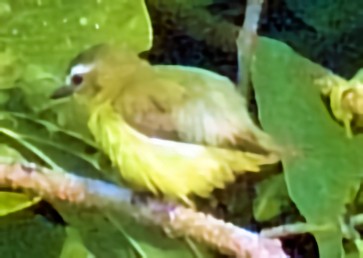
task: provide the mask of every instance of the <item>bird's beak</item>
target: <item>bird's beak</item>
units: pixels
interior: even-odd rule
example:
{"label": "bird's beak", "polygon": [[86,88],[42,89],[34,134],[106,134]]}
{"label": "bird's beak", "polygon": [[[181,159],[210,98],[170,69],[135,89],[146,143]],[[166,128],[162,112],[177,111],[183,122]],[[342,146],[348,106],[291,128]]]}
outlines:
{"label": "bird's beak", "polygon": [[56,99],[65,97],[69,96],[74,92],[74,88],[73,88],[69,86],[64,86],[60,88],[59,88],[51,95],[51,99]]}

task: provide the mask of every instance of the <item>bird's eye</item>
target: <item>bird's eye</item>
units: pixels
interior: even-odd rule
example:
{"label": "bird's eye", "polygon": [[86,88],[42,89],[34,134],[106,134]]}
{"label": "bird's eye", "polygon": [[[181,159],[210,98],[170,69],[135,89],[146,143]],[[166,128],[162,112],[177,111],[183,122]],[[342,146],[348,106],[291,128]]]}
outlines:
{"label": "bird's eye", "polygon": [[76,74],[77,75],[73,75],[71,78],[72,84],[76,86],[80,85],[81,83],[82,85],[83,79],[82,75]]}

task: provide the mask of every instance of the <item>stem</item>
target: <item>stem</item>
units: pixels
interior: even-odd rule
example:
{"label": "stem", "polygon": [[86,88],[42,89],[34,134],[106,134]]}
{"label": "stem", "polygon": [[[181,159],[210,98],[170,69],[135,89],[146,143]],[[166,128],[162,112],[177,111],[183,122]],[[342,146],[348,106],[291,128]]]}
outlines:
{"label": "stem", "polygon": [[250,70],[252,58],[254,54],[257,40],[257,36],[258,24],[263,3],[263,0],[248,0],[246,9],[245,13],[245,17],[243,25],[239,32],[239,34],[236,42],[238,50],[239,78],[239,84],[238,86],[242,94],[247,97],[249,93],[250,89]]}
{"label": "stem", "polygon": [[288,224],[262,230],[261,234],[262,236],[270,238],[285,237],[293,235],[301,234],[319,232],[332,230],[333,226],[328,224],[318,225],[303,223],[295,223],[293,224]]}

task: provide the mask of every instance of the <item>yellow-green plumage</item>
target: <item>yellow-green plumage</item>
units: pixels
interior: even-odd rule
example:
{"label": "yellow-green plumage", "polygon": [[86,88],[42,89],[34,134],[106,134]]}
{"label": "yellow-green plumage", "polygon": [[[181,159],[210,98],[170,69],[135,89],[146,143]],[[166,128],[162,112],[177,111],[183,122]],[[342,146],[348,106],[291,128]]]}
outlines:
{"label": "yellow-green plumage", "polygon": [[[123,179],[136,189],[146,190],[187,201],[191,194],[207,197],[214,188],[222,188],[227,183],[235,181],[235,175],[248,171],[257,172],[262,164],[270,164],[278,160],[276,147],[268,136],[254,125],[247,112],[244,99],[239,95],[230,81],[226,78],[201,69],[172,66],[151,66],[133,53],[118,49],[105,48],[96,55],[94,70],[85,76],[83,85],[77,91],[77,98],[87,100],[90,116],[88,125],[100,147],[108,155],[115,166],[119,169]],[[247,149],[255,149],[255,154]]]}

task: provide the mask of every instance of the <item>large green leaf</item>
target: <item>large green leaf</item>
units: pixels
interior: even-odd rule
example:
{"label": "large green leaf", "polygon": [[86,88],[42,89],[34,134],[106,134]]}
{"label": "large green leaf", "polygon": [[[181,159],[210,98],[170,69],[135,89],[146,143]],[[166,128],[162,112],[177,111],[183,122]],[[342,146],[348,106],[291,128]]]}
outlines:
{"label": "large green leaf", "polygon": [[126,43],[137,51],[143,51],[151,48],[151,26],[149,17],[143,0],[76,0],[72,1],[64,0],[1,0],[0,5],[0,46],[12,49],[30,63],[40,65],[53,72],[62,72],[71,58],[87,47],[104,42],[113,42]]}
{"label": "large green leaf", "polygon": [[289,195],[308,222],[332,224],[332,231],[320,233],[315,232],[315,236],[318,242],[321,258],[339,257],[342,249],[341,242],[342,235],[338,227],[338,220],[345,211],[344,206],[351,195],[352,191],[360,181],[362,174],[361,170],[363,161],[360,157],[360,148],[363,144],[363,135],[356,136],[353,141],[347,138],[343,127],[333,120],[322,100],[315,80],[321,76],[328,76],[328,72],[321,67],[298,55],[286,45],[277,41],[265,38],[260,38],[257,49],[256,57],[253,67],[253,80],[262,123],[264,128],[285,148],[282,159]]}

